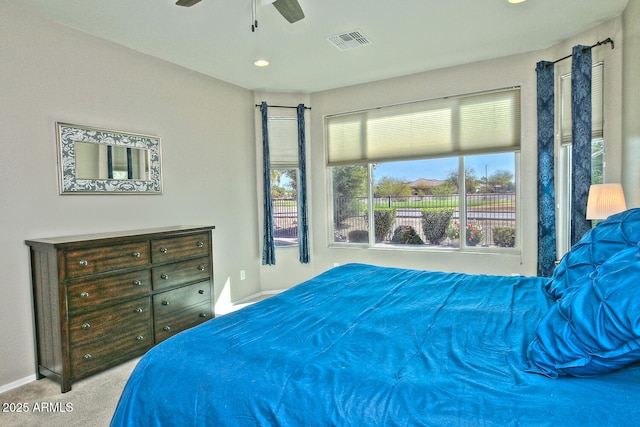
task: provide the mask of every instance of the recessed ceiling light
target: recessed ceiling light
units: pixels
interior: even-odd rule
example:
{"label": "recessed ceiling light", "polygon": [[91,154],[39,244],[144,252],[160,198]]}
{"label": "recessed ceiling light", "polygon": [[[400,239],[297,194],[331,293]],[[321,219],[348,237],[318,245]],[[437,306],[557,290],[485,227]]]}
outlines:
{"label": "recessed ceiling light", "polygon": [[269,65],[269,61],[263,59],[259,59],[255,61],[254,60],[254,65],[258,67],[265,67]]}
{"label": "recessed ceiling light", "polygon": [[509,3],[514,4],[522,3],[523,2],[527,0],[508,0]]}

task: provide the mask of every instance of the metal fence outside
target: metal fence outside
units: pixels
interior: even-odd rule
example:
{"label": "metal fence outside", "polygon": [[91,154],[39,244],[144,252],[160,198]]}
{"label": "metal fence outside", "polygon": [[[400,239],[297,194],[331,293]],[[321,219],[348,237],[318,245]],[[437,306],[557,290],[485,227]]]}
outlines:
{"label": "metal fence outside", "polygon": [[292,198],[273,198],[273,211],[274,237],[276,244],[280,246],[296,244],[298,243],[298,213],[297,200]]}
{"label": "metal fence outside", "polygon": [[[482,226],[483,236],[479,246],[496,246],[494,231],[497,227],[515,227],[516,215],[516,193],[475,193],[465,195],[467,223],[474,223]],[[459,221],[460,211],[458,207],[459,199],[456,194],[447,196],[394,196],[374,198],[374,208],[396,208],[396,218],[389,234],[381,243],[390,243],[393,230],[402,225],[409,226],[415,230],[424,242],[428,242],[423,230],[421,208],[454,208],[453,221]],[[353,242],[349,235],[357,235],[359,230],[364,230],[368,235],[368,197],[356,197],[354,198],[337,198],[334,202],[334,242]],[[274,198],[273,202],[274,234],[276,243],[282,245],[297,244],[298,236],[298,213],[297,200],[293,198]],[[441,245],[450,246],[456,243],[447,238]]]}
{"label": "metal fence outside", "polygon": [[[515,227],[516,215],[516,193],[475,193],[465,195],[466,213],[466,220],[468,224],[473,223],[482,227],[483,237],[479,244],[483,246],[496,246],[494,232],[497,227]],[[459,221],[460,211],[458,206],[459,200],[458,194],[446,196],[400,196],[378,197],[374,198],[374,208],[396,208],[396,218],[390,234],[400,225],[410,226],[416,231],[423,241],[427,242],[422,225],[422,216],[421,209],[426,208],[454,208],[453,221]],[[364,197],[357,198],[339,198],[334,201],[334,241],[350,242],[349,236],[355,236],[354,230],[368,230],[368,198]],[[452,245],[456,243],[449,238],[440,245]],[[387,235],[382,243],[389,242],[391,235]]]}

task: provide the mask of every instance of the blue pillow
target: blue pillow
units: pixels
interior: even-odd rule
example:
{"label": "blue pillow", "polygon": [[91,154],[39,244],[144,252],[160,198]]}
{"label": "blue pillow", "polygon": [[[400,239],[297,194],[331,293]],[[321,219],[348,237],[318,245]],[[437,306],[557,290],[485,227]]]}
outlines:
{"label": "blue pillow", "polygon": [[573,285],[583,277],[593,273],[601,264],[620,251],[636,245],[640,242],[640,208],[634,208],[611,216],[586,233],[571,249],[563,258],[554,271],[551,279],[544,287],[548,296],[554,300],[559,298]]}
{"label": "blue pillow", "polygon": [[562,296],[542,319],[537,328],[535,337],[528,349],[528,371],[538,373],[553,378],[563,375],[582,377],[596,375],[619,369],[629,364],[640,360],[640,245],[636,245],[617,254],[605,262],[593,273],[581,279]]}

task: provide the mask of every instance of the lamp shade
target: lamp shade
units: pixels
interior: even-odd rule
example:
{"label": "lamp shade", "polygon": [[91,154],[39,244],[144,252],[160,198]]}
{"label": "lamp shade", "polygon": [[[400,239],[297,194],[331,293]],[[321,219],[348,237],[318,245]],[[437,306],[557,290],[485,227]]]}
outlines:
{"label": "lamp shade", "polygon": [[614,214],[626,210],[626,205],[623,190],[621,184],[616,183],[610,184],[597,184],[591,185],[589,192],[587,206],[586,219],[605,219]]}

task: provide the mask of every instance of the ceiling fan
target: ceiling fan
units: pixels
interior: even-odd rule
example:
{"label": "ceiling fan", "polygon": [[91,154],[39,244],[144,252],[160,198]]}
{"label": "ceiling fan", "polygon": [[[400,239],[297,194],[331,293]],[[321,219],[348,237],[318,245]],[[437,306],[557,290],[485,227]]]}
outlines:
{"label": "ceiling fan", "polygon": [[[305,17],[303,10],[297,0],[263,0],[263,3],[272,3],[273,5],[278,11],[288,22],[293,23],[297,22]],[[202,0],[177,0],[176,5],[187,7],[191,7]]]}

